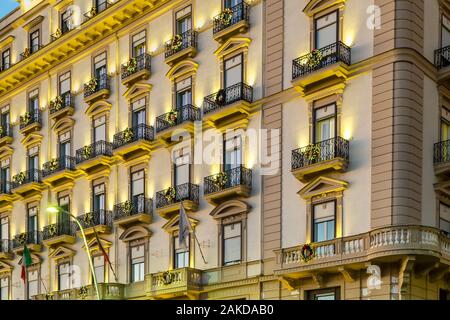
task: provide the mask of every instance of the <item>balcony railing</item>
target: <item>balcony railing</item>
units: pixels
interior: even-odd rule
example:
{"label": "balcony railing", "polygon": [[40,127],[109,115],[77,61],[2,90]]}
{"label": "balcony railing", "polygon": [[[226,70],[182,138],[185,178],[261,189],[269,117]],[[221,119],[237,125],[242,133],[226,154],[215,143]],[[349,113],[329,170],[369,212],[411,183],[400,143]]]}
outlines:
{"label": "balcony railing", "polygon": [[165,57],[166,59],[185,49],[190,48],[197,48],[197,32],[193,30],[189,30],[181,34],[175,36],[170,40],[165,43]]}
{"label": "balcony railing", "polygon": [[10,194],[11,192],[11,183],[8,181],[2,181],[4,182],[0,182],[0,194]]}
{"label": "balcony railing", "polygon": [[292,170],[302,168],[314,164],[338,158],[349,160],[349,142],[341,137],[336,137],[331,139],[330,139],[306,146],[292,151]]}
{"label": "balcony railing", "polygon": [[438,70],[444,68],[448,66],[450,66],[450,46],[446,46],[446,47],[439,49],[435,51],[435,55],[434,59],[435,59],[434,63],[436,67]]}
{"label": "balcony railing", "polygon": [[143,124],[140,124],[132,128],[129,128],[125,130],[114,135],[113,147],[115,149],[134,142],[141,140],[150,141],[154,141],[154,127]]}
{"label": "balcony railing", "polygon": [[57,29],[57,30],[55,33],[51,34],[51,42],[58,40],[59,38],[73,29],[72,25],[68,23],[62,23],[61,27]]}
{"label": "balcony railing", "polygon": [[206,114],[212,112],[221,108],[227,105],[229,105],[238,101],[246,101],[252,104],[253,100],[253,88],[246,84],[241,82],[231,86],[225,89],[219,90],[219,91],[204,98],[203,113]]}
{"label": "balcony railing", "polygon": [[159,116],[156,119],[156,133],[160,132],[171,127],[174,127],[184,122],[189,121],[199,121],[201,117],[200,116],[200,109],[192,105],[185,105],[172,111]]}
{"label": "balcony railing", "polygon": [[122,80],[134,74],[144,70],[150,71],[151,69],[151,57],[149,54],[145,53],[133,58],[132,58],[126,63],[121,65],[121,76]]}
{"label": "balcony railing", "polygon": [[99,156],[112,156],[112,153],[113,147],[112,143],[104,141],[98,141],[90,145],[85,146],[81,148],[76,151],[76,164],[79,164],[83,162],[88,160],[93,159]]}
{"label": "balcony railing", "polygon": [[63,236],[67,235],[70,236],[74,236],[76,231],[76,226],[71,222],[65,222],[61,223],[57,223],[45,226],[43,230],[43,240],[48,240],[59,236]]}
{"label": "balcony railing", "polygon": [[131,200],[118,204],[114,205],[114,220],[116,220],[127,217],[139,214],[143,214],[152,215],[153,203],[152,199],[141,196],[137,196],[139,197],[135,197]]}
{"label": "balcony railing", "polygon": [[42,124],[41,119],[41,114],[39,110],[35,111],[25,113],[25,115],[21,116],[20,117],[20,128],[21,130],[29,126],[29,125],[36,124],[34,123]]}
{"label": "balcony railing", "polygon": [[246,168],[241,166],[223,172],[218,174],[212,175],[204,178],[204,195],[209,194],[220,191],[230,188],[238,186],[244,186],[250,188],[252,187],[252,170]]}
{"label": "balcony railing", "polygon": [[189,268],[180,268],[178,269],[146,275],[146,290],[150,295],[155,296],[162,294],[183,294],[190,290],[198,291],[202,285],[202,271],[200,270]]}
{"label": "balcony railing", "polygon": [[445,163],[450,161],[450,140],[446,140],[435,144],[434,147],[434,164]]}
{"label": "balcony railing", "polygon": [[14,176],[13,177],[11,185],[11,188],[14,189],[23,185],[30,183],[41,183],[42,172],[38,169],[32,169],[20,173]]}
{"label": "balcony railing", "polygon": [[222,13],[213,18],[213,33],[215,34],[233,25],[242,21],[249,21],[249,7],[244,1],[230,8],[225,9]]}
{"label": "balcony railing", "polygon": [[292,78],[293,80],[306,75],[323,68],[341,61],[347,65],[351,65],[351,49],[340,41],[317,50],[293,60],[292,73]]}
{"label": "balcony railing", "polygon": [[0,126],[0,139],[7,137],[12,137],[12,131],[11,126],[10,124],[7,124]]}
{"label": "balcony railing", "polygon": [[103,226],[112,227],[112,212],[109,210],[100,209],[102,210],[98,210],[91,212],[86,213],[77,217],[78,220],[83,227],[84,228],[90,228],[96,226]]}
{"label": "balcony railing", "polygon": [[12,249],[12,240],[6,239],[1,239],[0,242],[0,253],[10,253]]}
{"label": "balcony railing", "polygon": [[97,78],[92,78],[88,83],[84,84],[84,98],[86,98],[100,91],[105,89],[108,90],[110,89],[110,77],[106,74],[103,75]]}
{"label": "balcony railing", "polygon": [[57,112],[66,108],[74,108],[74,97],[72,93],[71,92],[67,92],[59,96],[50,102],[50,106],[49,110],[51,115]]}
{"label": "balcony railing", "polygon": [[173,204],[178,203],[183,200],[188,200],[192,201],[198,205],[199,199],[199,186],[190,183],[186,183],[177,186],[160,191],[156,193],[156,208],[160,208],[169,205]]}
{"label": "balcony railing", "polygon": [[27,58],[38,51],[42,49],[45,46],[38,44],[40,45],[35,45],[29,48],[26,48],[23,53],[20,54],[20,60],[23,60]]}
{"label": "balcony railing", "polygon": [[13,239],[13,249],[24,247],[25,244],[29,245],[33,244],[40,245],[42,242],[42,232],[40,231],[29,231],[31,232],[27,232],[16,235]]}
{"label": "balcony railing", "polygon": [[44,163],[42,173],[43,177],[45,177],[64,170],[75,170],[75,158],[70,156],[64,156],[62,157],[56,158],[48,162]]}
{"label": "balcony railing", "polygon": [[91,8],[89,11],[83,14],[83,23],[87,22],[88,21],[97,15],[104,11],[110,7],[114,4],[118,2],[118,1],[113,2],[107,1],[105,1],[101,3],[92,7]]}

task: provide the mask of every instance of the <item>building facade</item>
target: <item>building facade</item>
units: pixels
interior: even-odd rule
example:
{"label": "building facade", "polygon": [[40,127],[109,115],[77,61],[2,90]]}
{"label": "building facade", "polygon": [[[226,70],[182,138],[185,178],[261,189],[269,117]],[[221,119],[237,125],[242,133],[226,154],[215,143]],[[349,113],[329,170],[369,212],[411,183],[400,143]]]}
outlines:
{"label": "building facade", "polygon": [[[19,8],[0,20],[0,187],[0,300],[33,299],[96,299],[87,251],[91,253],[101,299],[450,299],[450,274],[450,3],[445,0],[393,0],[21,0]],[[192,230],[184,244],[178,239],[181,202],[186,210]],[[32,263],[26,269],[25,282],[21,277],[25,245],[31,253]],[[83,241],[79,227],[70,214],[84,227],[87,243]],[[47,212],[56,205],[59,213]]]}

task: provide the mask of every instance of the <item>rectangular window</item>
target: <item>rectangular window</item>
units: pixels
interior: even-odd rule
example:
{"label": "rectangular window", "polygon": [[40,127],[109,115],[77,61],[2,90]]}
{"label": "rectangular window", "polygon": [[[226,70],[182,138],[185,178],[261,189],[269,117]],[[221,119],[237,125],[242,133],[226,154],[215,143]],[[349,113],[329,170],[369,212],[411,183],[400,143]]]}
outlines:
{"label": "rectangular window", "polygon": [[103,117],[98,118],[93,121],[94,131],[93,129],[94,137],[94,142],[106,141],[106,116],[101,116]]}
{"label": "rectangular window", "polygon": [[40,46],[40,30],[38,29],[30,33],[29,38],[29,47],[30,53],[33,53],[39,50]]}
{"label": "rectangular window", "polygon": [[29,270],[27,274],[27,293],[28,297],[26,298],[30,299],[34,296],[39,294],[39,277],[38,270]]}
{"label": "rectangular window", "polygon": [[71,133],[69,132],[67,132],[63,134],[60,134],[58,138],[59,142],[59,155],[61,158],[65,158],[66,157],[71,156]]}
{"label": "rectangular window", "polygon": [[242,234],[242,230],[241,221],[236,223],[228,224],[223,226],[223,266],[230,265],[240,263],[242,258],[242,240],[241,236]]}
{"label": "rectangular window", "polygon": [[71,288],[71,271],[70,264],[71,263],[68,262],[64,263],[60,263],[58,266],[58,290],[67,290]]}
{"label": "rectangular window", "polygon": [[61,96],[71,91],[71,72],[69,71],[65,73],[60,75],[59,78],[59,85],[58,90],[59,88],[59,93]]}
{"label": "rectangular window", "polygon": [[319,18],[315,19],[315,48],[320,49],[332,44],[336,43],[338,40],[338,11],[333,12]]}
{"label": "rectangular window", "polygon": [[99,13],[105,10],[106,8],[107,10],[108,5],[108,1],[106,0],[94,0],[95,2],[95,6],[97,10],[98,14]]}
{"label": "rectangular window", "polygon": [[173,242],[174,248],[174,269],[189,267],[189,236],[187,237],[186,242],[186,246],[180,245],[179,242],[179,237],[174,235],[173,239],[174,243]]}
{"label": "rectangular window", "polygon": [[175,150],[174,153],[175,162],[174,165],[174,186],[178,186],[190,182],[190,155],[186,148],[185,149]]}
{"label": "rectangular window", "polygon": [[132,126],[135,127],[142,124],[146,124],[146,98],[141,98],[137,100],[136,100],[131,103],[132,111]]}
{"label": "rectangular window", "polygon": [[181,10],[176,13],[176,34],[182,34],[192,29],[192,21],[191,10],[191,6],[189,6]]}
{"label": "rectangular window", "polygon": [[33,206],[32,207],[28,207],[27,227],[27,231],[30,232],[34,232],[34,233],[37,238],[38,222],[38,211],[37,207]]}
{"label": "rectangular window", "polygon": [[2,70],[8,70],[11,65],[11,61],[10,54],[11,56],[10,49],[7,49],[2,52]]}
{"label": "rectangular window", "polygon": [[329,105],[315,109],[314,112],[314,143],[318,143],[324,141],[334,138],[336,134],[336,108],[335,104],[331,104],[333,105]]}
{"label": "rectangular window", "polygon": [[140,170],[131,174],[131,194],[133,201],[133,202],[137,204],[139,198],[144,196],[145,192],[145,172],[144,170]]}
{"label": "rectangular window", "polygon": [[34,177],[29,176],[31,177],[29,178],[34,178],[34,179],[36,182],[38,177],[37,174],[39,173],[35,172],[35,171],[39,169],[39,151],[38,147],[35,147],[28,149],[28,170],[30,171],[30,175],[35,174],[37,175]]}
{"label": "rectangular window", "polygon": [[228,59],[224,61],[225,70],[224,71],[224,88],[228,88],[236,84],[243,82],[243,58],[242,54],[240,54],[236,56]]}
{"label": "rectangular window", "polygon": [[70,216],[66,213],[70,213],[70,197],[67,195],[63,196],[58,196],[58,206],[62,209],[58,213],[57,219],[58,223],[62,224],[66,230],[63,231],[67,232],[71,230],[69,230],[70,222]]}
{"label": "rectangular window", "polygon": [[192,80],[191,78],[187,78],[187,79],[180,81],[176,83],[176,108],[179,109],[184,106],[193,104],[192,103]]}
{"label": "rectangular window", "polygon": [[439,226],[441,230],[449,234],[450,234],[450,206],[447,205],[441,202],[440,203],[440,208],[439,206],[440,214],[440,226]]}
{"label": "rectangular window", "polygon": [[3,193],[7,193],[10,191],[10,187],[9,183],[10,179],[10,173],[9,160],[3,160],[1,164],[1,171],[0,176],[1,188],[0,192]]}
{"label": "rectangular window", "polygon": [[9,277],[2,277],[4,278],[0,278],[0,300],[3,301],[9,300]]}
{"label": "rectangular window", "polygon": [[67,32],[71,29],[72,15],[72,10],[68,9],[70,10],[67,10],[62,13],[61,14],[61,31],[63,34]]}
{"label": "rectangular window", "polygon": [[308,300],[339,300],[340,298],[340,288],[333,288],[329,289],[325,289],[309,291],[307,294]]}
{"label": "rectangular window", "polygon": [[242,0],[224,0],[224,8],[232,8],[236,6],[237,5],[242,3]]}
{"label": "rectangular window", "polygon": [[442,17],[442,21],[441,38],[442,48],[446,47],[450,45],[450,19],[443,15]]}
{"label": "rectangular window", "polygon": [[[0,219],[0,240],[9,240],[9,221],[8,217],[5,217]],[[3,242],[1,245],[3,246]]]}
{"label": "rectangular window", "polygon": [[37,89],[34,90],[28,93],[28,111],[32,114],[33,118],[39,110],[39,90]]}
{"label": "rectangular window", "polygon": [[224,160],[223,158],[224,164],[224,171],[233,169],[242,165],[242,139],[240,135],[232,137],[227,139],[226,134],[224,134]]}
{"label": "rectangular window", "polygon": [[95,272],[96,278],[98,283],[104,283],[105,281],[105,265],[104,256],[102,255],[98,256],[93,257],[94,270]]}
{"label": "rectangular window", "polygon": [[93,187],[94,194],[93,197],[93,211],[96,212],[94,211],[104,210],[106,205],[106,203],[105,184],[102,183]]}
{"label": "rectangular window", "polygon": [[103,52],[95,57],[94,60],[94,77],[98,79],[99,79],[99,84],[100,86],[102,81],[106,81],[107,69],[107,56],[106,52]]}
{"label": "rectangular window", "polygon": [[335,219],[336,201],[331,201],[313,205],[313,223],[314,227],[313,232],[313,241],[318,242],[331,240],[335,238]]}
{"label": "rectangular window", "polygon": [[441,109],[441,141],[446,141],[450,139],[450,110],[449,110],[443,106]]}
{"label": "rectangular window", "polygon": [[131,259],[130,264],[131,262],[131,274],[130,281],[132,282],[136,282],[143,281],[144,279],[144,262],[145,264],[144,257],[145,257],[144,250],[144,245],[139,245],[137,246],[133,246],[130,248],[131,252],[131,256],[130,254]]}
{"label": "rectangular window", "polygon": [[132,56],[134,57],[138,57],[146,53],[146,31],[144,30],[133,36],[132,37]]}

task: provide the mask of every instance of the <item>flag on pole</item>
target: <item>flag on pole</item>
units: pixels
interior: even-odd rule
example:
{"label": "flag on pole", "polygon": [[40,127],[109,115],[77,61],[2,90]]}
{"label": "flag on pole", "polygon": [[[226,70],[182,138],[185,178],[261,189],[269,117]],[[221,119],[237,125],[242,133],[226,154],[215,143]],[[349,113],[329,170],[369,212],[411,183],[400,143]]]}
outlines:
{"label": "flag on pole", "polygon": [[21,277],[24,283],[26,282],[27,276],[27,269],[31,264],[32,266],[32,259],[29,251],[25,243],[24,247],[22,261],[22,266]]}
{"label": "flag on pole", "polygon": [[181,202],[180,214],[179,223],[179,243],[180,247],[184,248],[184,249],[188,247],[187,243],[186,243],[189,238],[189,236],[193,229],[185,210],[182,201]]}
{"label": "flag on pole", "polygon": [[[97,243],[99,248],[102,253],[105,260],[109,266],[117,282],[117,277],[112,265],[111,260],[110,262],[109,256],[103,246],[101,242],[97,232],[94,225],[94,227],[93,228]],[[87,250],[89,250],[88,247]]]}

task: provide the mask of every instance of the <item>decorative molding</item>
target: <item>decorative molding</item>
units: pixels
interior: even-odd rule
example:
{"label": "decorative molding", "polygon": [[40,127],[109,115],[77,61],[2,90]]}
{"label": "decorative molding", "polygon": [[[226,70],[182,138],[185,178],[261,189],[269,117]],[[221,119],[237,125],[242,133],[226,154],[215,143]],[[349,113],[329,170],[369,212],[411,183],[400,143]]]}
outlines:
{"label": "decorative molding", "polygon": [[222,44],[219,48],[214,51],[214,54],[220,59],[227,55],[235,52],[239,50],[248,50],[248,48],[252,40],[250,38],[240,37],[232,37]]}
{"label": "decorative molding", "polygon": [[173,81],[178,78],[188,75],[189,76],[193,76],[191,75],[196,74],[199,64],[197,63],[192,59],[185,59],[181,61],[172,66],[169,70],[166,75],[166,77]]}
{"label": "decorative molding", "polygon": [[348,182],[321,176],[317,178],[311,182],[305,185],[298,193],[303,199],[310,199],[315,196],[332,192],[340,192],[348,188]]}

